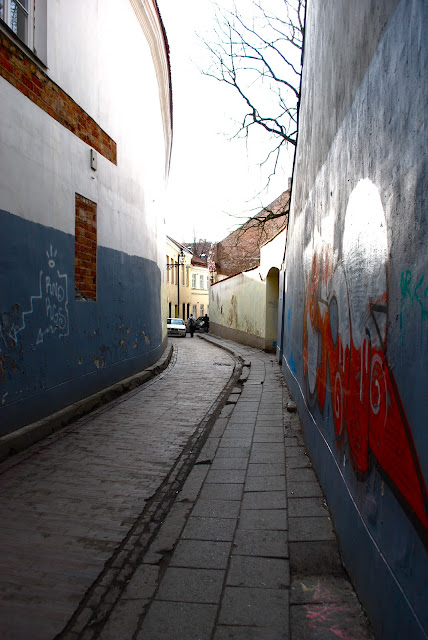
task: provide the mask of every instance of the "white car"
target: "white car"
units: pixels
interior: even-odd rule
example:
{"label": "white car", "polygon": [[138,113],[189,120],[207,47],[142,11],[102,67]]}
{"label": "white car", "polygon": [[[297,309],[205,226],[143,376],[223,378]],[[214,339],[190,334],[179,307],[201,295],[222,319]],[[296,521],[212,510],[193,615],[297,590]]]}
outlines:
{"label": "white car", "polygon": [[182,318],[167,318],[167,330],[168,336],[179,336],[186,337],[186,325]]}

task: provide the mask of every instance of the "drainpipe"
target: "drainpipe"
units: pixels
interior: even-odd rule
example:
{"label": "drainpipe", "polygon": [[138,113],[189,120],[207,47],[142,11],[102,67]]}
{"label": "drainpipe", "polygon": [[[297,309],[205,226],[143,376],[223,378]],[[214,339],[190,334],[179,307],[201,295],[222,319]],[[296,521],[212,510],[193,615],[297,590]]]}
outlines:
{"label": "drainpipe", "polygon": [[179,261],[177,265],[177,285],[178,289],[177,294],[178,317],[182,317],[180,315],[180,276],[179,278],[181,264],[182,265],[183,263],[184,265],[185,257],[184,253],[182,248],[180,251],[179,257]]}

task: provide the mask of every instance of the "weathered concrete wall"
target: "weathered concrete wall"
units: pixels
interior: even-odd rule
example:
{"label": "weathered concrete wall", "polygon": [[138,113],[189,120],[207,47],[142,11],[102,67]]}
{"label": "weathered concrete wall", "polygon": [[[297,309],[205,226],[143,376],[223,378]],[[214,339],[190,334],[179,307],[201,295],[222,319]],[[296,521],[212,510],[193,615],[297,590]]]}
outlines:
{"label": "weathered concrete wall", "polygon": [[298,147],[297,147],[283,289],[280,281],[280,308],[284,308],[278,348],[287,380],[297,402],[312,459],[330,503],[346,564],[379,638],[427,638],[428,612],[426,605],[428,518],[427,474],[428,470],[428,257],[426,126],[426,101],[428,4],[422,0],[308,1]]}
{"label": "weathered concrete wall", "polygon": [[265,348],[266,300],[266,285],[260,278],[258,268],[226,279],[212,285],[210,289],[210,331],[216,335],[235,340],[261,348]]}
{"label": "weathered concrete wall", "polygon": [[212,285],[210,289],[210,330],[214,334],[246,344],[270,351],[276,351],[276,346],[278,315],[278,292],[279,270],[282,263],[285,249],[286,230],[284,230],[260,248],[260,265],[254,269],[244,272],[220,281]]}
{"label": "weathered concrete wall", "polygon": [[[160,357],[166,340],[161,321],[161,284],[165,252],[165,235],[158,227],[160,199],[163,192],[172,134],[167,129],[169,110],[169,77],[162,86],[162,72],[168,73],[167,49],[155,3],[106,2],[100,10],[96,0],[89,0],[84,6],[67,3],[48,3],[46,38],[47,69],[35,61],[3,32],[0,41],[0,211],[0,435],[39,419],[148,366]],[[77,276],[85,278],[75,260],[76,193],[97,206],[96,233],[80,228],[96,268],[96,300],[91,300],[75,291]],[[90,168],[90,147],[97,149],[97,171]],[[116,27],[119,14],[122,28]],[[157,46],[151,36],[158,35]]]}

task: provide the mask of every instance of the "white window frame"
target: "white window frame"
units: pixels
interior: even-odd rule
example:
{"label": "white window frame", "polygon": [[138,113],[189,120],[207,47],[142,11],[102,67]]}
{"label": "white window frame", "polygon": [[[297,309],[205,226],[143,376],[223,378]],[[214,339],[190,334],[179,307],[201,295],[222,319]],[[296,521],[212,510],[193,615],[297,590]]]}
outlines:
{"label": "white window frame", "polygon": [[[39,60],[45,65],[47,64],[47,0],[4,0],[0,0],[0,4],[2,8],[2,13],[0,13],[0,18],[14,33],[19,42],[21,42],[36,55]],[[27,15],[27,30],[25,39],[20,37],[14,30],[12,24],[11,10],[13,5],[18,5]],[[29,7],[24,7],[26,1]]]}
{"label": "white window frame", "polygon": [[[3,11],[1,16],[3,20],[15,34],[28,48],[33,49],[34,37],[34,32],[33,9],[34,5],[33,0],[26,0],[28,6],[25,8],[25,0],[3,0],[1,4],[3,5]],[[26,28],[26,37],[24,38],[20,37],[17,32],[13,29],[12,20],[12,10],[13,6],[17,6],[27,15]]]}
{"label": "white window frame", "polygon": [[200,304],[200,316],[203,316],[204,314],[204,304]]}
{"label": "white window frame", "polygon": [[200,275],[199,278],[199,287],[200,289],[204,289],[204,279],[203,275]]}
{"label": "white window frame", "polygon": [[192,287],[190,288],[195,289],[196,289],[196,274],[192,274]]}

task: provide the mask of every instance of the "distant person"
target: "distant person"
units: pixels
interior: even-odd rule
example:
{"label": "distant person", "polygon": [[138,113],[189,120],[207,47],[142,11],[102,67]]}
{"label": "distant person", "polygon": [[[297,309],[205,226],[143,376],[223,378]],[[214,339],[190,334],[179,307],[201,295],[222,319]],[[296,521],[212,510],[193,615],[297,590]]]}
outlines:
{"label": "distant person", "polygon": [[192,313],[188,320],[188,325],[191,337],[192,339],[195,331],[196,325],[196,323]]}
{"label": "distant person", "polygon": [[209,329],[209,318],[207,314],[205,314],[203,319],[204,323],[204,329],[205,333],[208,333]]}

